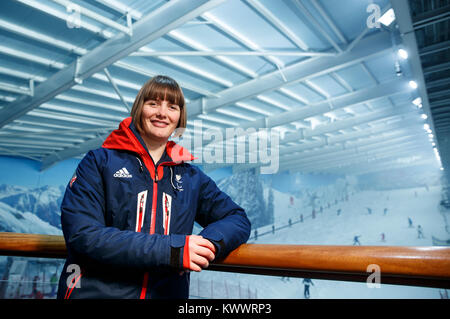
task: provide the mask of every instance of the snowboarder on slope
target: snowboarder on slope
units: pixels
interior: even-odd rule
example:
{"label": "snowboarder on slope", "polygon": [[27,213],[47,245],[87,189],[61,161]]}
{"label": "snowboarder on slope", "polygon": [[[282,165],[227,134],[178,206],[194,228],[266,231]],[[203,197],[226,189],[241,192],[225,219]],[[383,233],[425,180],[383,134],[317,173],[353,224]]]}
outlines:
{"label": "snowboarder on slope", "polygon": [[361,245],[361,243],[359,241],[359,237],[361,237],[361,235],[357,235],[359,236],[354,236],[353,243],[353,245]]}

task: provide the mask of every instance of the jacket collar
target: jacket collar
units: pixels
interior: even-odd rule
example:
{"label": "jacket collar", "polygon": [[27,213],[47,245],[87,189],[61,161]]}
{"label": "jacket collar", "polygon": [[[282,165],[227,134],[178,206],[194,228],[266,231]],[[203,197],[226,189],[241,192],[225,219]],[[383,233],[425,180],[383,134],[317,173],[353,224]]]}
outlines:
{"label": "jacket collar", "polygon": [[[128,117],[121,122],[118,129],[114,130],[105,140],[102,146],[104,148],[130,151],[138,154],[142,157],[150,156],[146,146],[142,138],[135,127],[131,117]],[[196,159],[188,150],[172,141],[167,141],[164,157],[168,156],[170,161],[175,164]]]}

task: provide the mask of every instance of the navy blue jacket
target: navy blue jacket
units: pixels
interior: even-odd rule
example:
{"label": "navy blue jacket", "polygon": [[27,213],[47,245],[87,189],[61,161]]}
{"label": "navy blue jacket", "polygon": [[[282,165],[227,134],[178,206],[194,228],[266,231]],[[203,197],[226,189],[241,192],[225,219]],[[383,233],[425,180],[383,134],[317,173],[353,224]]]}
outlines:
{"label": "navy blue jacket", "polygon": [[160,161],[155,164],[148,152],[142,139],[133,125],[131,118],[126,118],[120,125],[105,141],[101,148],[88,152],[79,165],[66,190],[61,207],[62,228],[68,252],[68,256],[59,281],[58,298],[189,298],[189,272],[180,273],[186,260],[188,240],[196,220],[204,228],[199,234],[213,243],[216,249],[216,259],[220,259],[248,240],[250,233],[250,223],[244,210],[219,189],[214,182],[197,167],[185,162],[195,159],[188,151],[171,141],[167,143],[165,152]]}

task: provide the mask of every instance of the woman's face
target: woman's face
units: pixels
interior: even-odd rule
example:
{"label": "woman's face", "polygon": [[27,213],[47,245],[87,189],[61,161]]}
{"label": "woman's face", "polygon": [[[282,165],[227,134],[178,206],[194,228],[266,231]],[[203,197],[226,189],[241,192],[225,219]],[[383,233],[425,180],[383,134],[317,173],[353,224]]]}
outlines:
{"label": "woman's face", "polygon": [[162,141],[166,142],[177,126],[180,118],[180,107],[165,100],[163,101],[148,100],[144,103],[142,111],[142,125],[145,135],[152,140]]}

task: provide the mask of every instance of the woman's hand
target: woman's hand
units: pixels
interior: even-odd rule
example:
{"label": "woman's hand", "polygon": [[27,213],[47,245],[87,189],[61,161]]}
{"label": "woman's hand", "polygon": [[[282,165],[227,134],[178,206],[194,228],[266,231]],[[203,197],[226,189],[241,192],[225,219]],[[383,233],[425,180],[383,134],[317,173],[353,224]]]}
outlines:
{"label": "woman's hand", "polygon": [[210,241],[206,239],[201,236],[195,235],[189,235],[188,247],[189,254],[184,256],[190,259],[183,261],[183,265],[190,270],[198,272],[208,267],[210,262],[215,259],[215,247]]}

